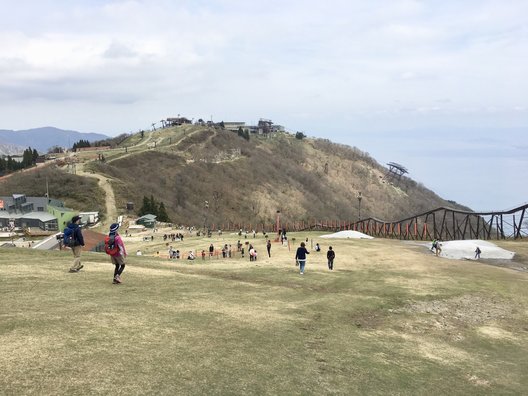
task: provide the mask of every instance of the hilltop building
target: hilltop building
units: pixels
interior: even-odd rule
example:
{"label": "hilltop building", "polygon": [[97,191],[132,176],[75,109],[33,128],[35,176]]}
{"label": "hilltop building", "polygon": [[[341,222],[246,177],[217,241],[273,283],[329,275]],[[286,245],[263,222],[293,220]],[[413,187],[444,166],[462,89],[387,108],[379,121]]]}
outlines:
{"label": "hilltop building", "polygon": [[190,120],[184,117],[170,117],[166,119],[164,123],[164,127],[177,126],[179,126],[185,124],[191,124],[192,122],[192,120]]}
{"label": "hilltop building", "polygon": [[[197,125],[206,125],[212,127],[220,126],[227,130],[236,132],[241,129],[248,132],[261,135],[266,134],[285,131],[285,127],[280,125],[274,124],[272,120],[268,119],[260,118],[257,125],[246,125],[246,123],[241,121],[229,121],[217,123],[213,122],[212,120],[206,121],[200,118],[194,123]],[[167,127],[178,126],[186,124],[192,124],[193,121],[185,117],[177,117],[167,118],[166,120],[162,120],[163,127]]]}
{"label": "hilltop building", "polygon": [[285,131],[285,128],[283,126],[274,124],[272,120],[266,119],[261,118],[256,126],[254,125],[246,125],[245,122],[224,122],[225,129],[233,131],[237,131],[241,129],[248,132],[261,135],[266,134]]}
{"label": "hilltop building", "polygon": [[246,129],[246,127],[245,122],[224,122],[224,128],[227,130],[233,131],[237,131],[240,129],[238,128]]}

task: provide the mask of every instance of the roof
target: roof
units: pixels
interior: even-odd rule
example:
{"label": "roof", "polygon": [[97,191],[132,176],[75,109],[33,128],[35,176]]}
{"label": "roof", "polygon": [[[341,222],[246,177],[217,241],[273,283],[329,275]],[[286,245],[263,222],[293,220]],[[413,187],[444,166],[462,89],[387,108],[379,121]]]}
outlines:
{"label": "roof", "polygon": [[[30,204],[33,203],[36,209],[37,206],[45,208],[49,205],[48,198],[44,197],[30,197],[26,196],[26,204]],[[14,204],[16,198],[24,197],[24,194],[14,194],[11,196],[0,196],[0,200],[4,200],[4,206],[7,207]],[[60,207],[64,208],[61,201],[53,199],[49,200],[54,202],[52,203],[58,204],[62,204]]]}
{"label": "roof", "polygon": [[57,219],[56,217],[47,212],[29,212],[19,217],[22,219],[37,219],[43,222],[46,222],[54,220],[56,221]]}
{"label": "roof", "polygon": [[23,214],[19,213],[10,213],[6,211],[0,211],[0,218],[7,219],[37,219],[43,222],[53,221],[54,219],[56,222],[57,218],[56,217],[47,212],[35,212],[35,211]]}
{"label": "roof", "polygon": [[142,216],[136,220],[136,222],[140,220],[142,220],[155,221],[157,217],[156,215],[151,214],[147,214],[143,216]]}
{"label": "roof", "polygon": [[1,211],[0,212],[0,218],[7,219],[18,219],[21,215],[22,214],[15,213],[11,213],[7,211],[3,210]]}

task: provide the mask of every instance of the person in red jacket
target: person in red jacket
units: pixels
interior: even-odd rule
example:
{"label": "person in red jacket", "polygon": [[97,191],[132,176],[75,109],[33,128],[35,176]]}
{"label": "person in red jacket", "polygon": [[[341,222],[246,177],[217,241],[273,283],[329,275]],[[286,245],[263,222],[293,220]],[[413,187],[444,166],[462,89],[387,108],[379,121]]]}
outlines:
{"label": "person in red jacket", "polygon": [[124,243],[121,237],[118,233],[119,225],[118,223],[115,223],[110,226],[110,231],[109,236],[114,238],[114,243],[119,249],[115,254],[111,255],[110,254],[111,262],[115,265],[113,283],[118,284],[122,283],[121,275],[124,270],[125,266],[125,258],[127,254]]}

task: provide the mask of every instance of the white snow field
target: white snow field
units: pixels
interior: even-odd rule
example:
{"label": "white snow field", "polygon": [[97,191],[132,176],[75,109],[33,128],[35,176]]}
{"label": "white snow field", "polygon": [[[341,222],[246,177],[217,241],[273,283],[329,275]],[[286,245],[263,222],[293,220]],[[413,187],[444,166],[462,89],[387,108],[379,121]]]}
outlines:
{"label": "white snow field", "polygon": [[[481,251],[480,259],[513,259],[515,253],[501,248],[491,242],[482,240],[456,240],[452,241],[441,242],[441,252],[440,257],[451,259],[466,259],[475,260],[475,251],[478,246]],[[431,242],[425,245],[431,248]]]}

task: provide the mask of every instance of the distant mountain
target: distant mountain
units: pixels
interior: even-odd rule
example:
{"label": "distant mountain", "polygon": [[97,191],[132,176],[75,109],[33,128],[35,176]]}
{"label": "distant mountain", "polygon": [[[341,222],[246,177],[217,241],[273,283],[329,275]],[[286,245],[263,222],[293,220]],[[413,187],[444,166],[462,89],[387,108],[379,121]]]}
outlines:
{"label": "distant mountain", "polygon": [[96,133],[83,133],[75,131],[64,130],[53,127],[42,127],[33,129],[16,131],[10,130],[0,130],[0,154],[11,154],[3,151],[3,145],[13,145],[22,147],[22,151],[29,147],[35,149],[39,152],[44,153],[50,148],[54,146],[58,146],[68,148],[80,140],[87,140],[91,142],[109,138],[105,135]]}
{"label": "distant mountain", "polygon": [[19,155],[23,153],[23,151],[28,147],[18,146],[20,145],[8,144],[0,143],[0,155]]}

